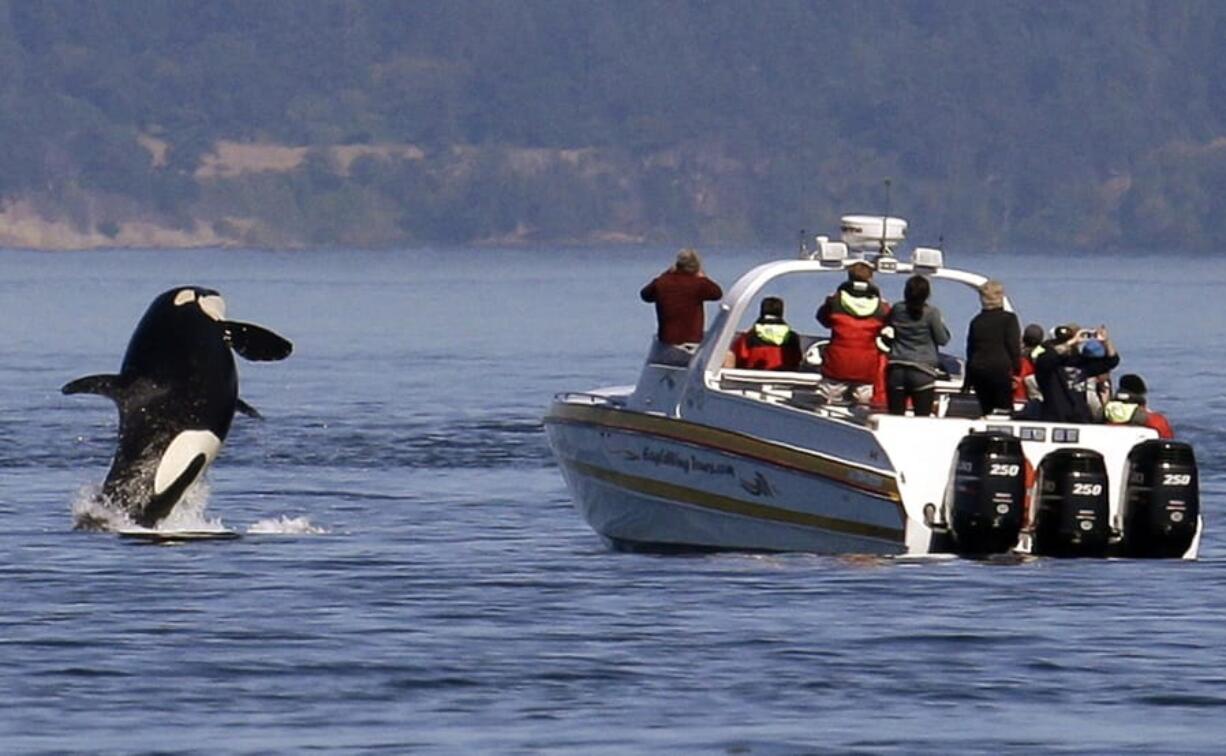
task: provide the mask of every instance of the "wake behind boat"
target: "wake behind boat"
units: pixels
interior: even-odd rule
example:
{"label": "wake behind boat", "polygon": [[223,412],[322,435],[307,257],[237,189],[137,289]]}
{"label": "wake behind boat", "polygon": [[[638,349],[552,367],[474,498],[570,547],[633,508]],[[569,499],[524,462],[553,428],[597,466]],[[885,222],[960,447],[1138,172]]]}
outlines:
{"label": "wake behind boat", "polygon": [[580,513],[614,547],[634,549],[718,549],[898,555],[1017,553],[1062,556],[1197,557],[1201,526],[1196,460],[1189,444],[1159,439],[1157,431],[1143,426],[1040,422],[1004,414],[981,417],[978,402],[965,384],[963,359],[942,354],[933,416],[891,415],[862,406],[831,402],[820,388],[823,338],[802,334],[805,358],[798,369],[788,372],[726,368],[724,357],[753,314],[752,306],[783,279],[804,278],[812,291],[827,290],[857,261],[870,260],[881,277],[920,275],[978,290],[987,277],[946,267],[941,249],[917,247],[908,262],[893,254],[905,235],[906,221],[878,216],[845,216],[841,242],[819,236],[794,259],[765,263],[744,274],[724,297],[718,315],[689,361],[653,346],[636,385],[557,395],[544,420],[550,443]]}

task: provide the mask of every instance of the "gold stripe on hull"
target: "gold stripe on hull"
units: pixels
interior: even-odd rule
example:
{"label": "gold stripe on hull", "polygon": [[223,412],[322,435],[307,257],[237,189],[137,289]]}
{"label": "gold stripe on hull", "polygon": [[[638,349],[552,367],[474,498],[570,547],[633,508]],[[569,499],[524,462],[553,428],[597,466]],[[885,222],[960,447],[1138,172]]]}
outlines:
{"label": "gold stripe on hull", "polygon": [[902,501],[897,482],[893,477],[870,471],[817,454],[735,432],[711,427],[684,420],[593,406],[556,403],[545,418],[545,422],[576,423],[657,436],[737,455],[819,476],[898,504]]}
{"label": "gold stripe on hull", "polygon": [[575,472],[636,493],[716,511],[757,519],[816,529],[840,534],[901,543],[905,540],[905,532],[899,529],[767,506],[661,481],[609,470],[566,458],[562,463]]}

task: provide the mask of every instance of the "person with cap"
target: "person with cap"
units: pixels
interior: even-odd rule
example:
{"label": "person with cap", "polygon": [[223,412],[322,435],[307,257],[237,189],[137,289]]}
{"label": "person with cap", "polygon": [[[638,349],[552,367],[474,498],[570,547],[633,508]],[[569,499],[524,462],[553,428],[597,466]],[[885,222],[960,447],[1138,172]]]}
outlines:
{"label": "person with cap", "polygon": [[930,293],[930,283],[924,276],[915,275],[908,279],[904,287],[904,299],[891,308],[883,334],[891,330],[886,377],[888,410],[891,414],[903,415],[910,399],[915,417],[931,416],[935,392],[935,381],[939,365],[938,348],[949,342],[951,335],[943,320],[939,309],[927,303]]}
{"label": "person with cap", "polygon": [[1021,336],[1019,323],[1015,314],[1004,309],[1005,286],[998,280],[989,280],[980,286],[981,311],[970,323],[967,337],[965,386],[972,387],[979,402],[981,413],[986,416],[998,411],[1013,412],[1013,377],[1021,370]]}
{"label": "person with cap", "polygon": [[[1105,325],[1093,331],[1084,330],[1075,324],[1068,324],[1054,328],[1052,338],[1045,342],[1035,361],[1035,378],[1043,396],[1041,420],[1052,422],[1092,423],[1094,419],[1086,394],[1086,377],[1107,374],[1119,364],[1120,358]],[[1099,342],[1085,348],[1087,342]]]}
{"label": "person with cap", "polygon": [[659,343],[691,353],[695,345],[702,340],[704,329],[704,302],[719,300],[723,295],[722,289],[704,273],[700,256],[696,250],[688,248],[680,250],[673,266],[644,286],[640,293],[643,302],[654,303],[657,317],[657,339]]}
{"label": "person with cap", "polygon": [[799,335],[784,321],[784,301],[777,297],[766,297],[761,301],[759,318],[749,330],[739,335],[733,342],[731,350],[736,368],[763,370],[797,370],[802,358]]}
{"label": "person with cap", "polygon": [[1014,386],[1013,399],[1015,403],[1024,403],[1035,400],[1041,400],[1042,396],[1034,376],[1034,360],[1037,352],[1042,349],[1045,334],[1042,325],[1033,323],[1026,326],[1022,334],[1022,343],[1019,372],[1014,376]]}
{"label": "person with cap", "polygon": [[873,266],[867,260],[857,259],[848,266],[848,280],[841,284],[833,294],[829,295],[817,311],[816,320],[831,331],[831,338],[823,353],[821,389],[831,401],[845,401],[849,398],[857,404],[868,404],[871,399],[881,357],[876,341],[889,312],[889,305],[882,300],[879,289],[872,282]]}
{"label": "person with cap", "polygon": [[1116,395],[1103,407],[1107,424],[1123,424],[1143,426],[1156,430],[1162,439],[1173,439],[1174,435],[1172,427],[1164,415],[1147,407],[1147,388],[1143,379],[1137,374],[1127,374],[1120,377]]}

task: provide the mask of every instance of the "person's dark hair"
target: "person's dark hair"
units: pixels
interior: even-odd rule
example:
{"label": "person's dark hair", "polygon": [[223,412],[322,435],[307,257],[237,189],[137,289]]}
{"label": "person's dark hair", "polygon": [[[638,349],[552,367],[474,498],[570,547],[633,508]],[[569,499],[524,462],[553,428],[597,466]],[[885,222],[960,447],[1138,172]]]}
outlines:
{"label": "person's dark hair", "polygon": [[1119,389],[1120,391],[1142,396],[1147,393],[1147,387],[1141,376],[1134,374],[1125,374],[1119,378]]}
{"label": "person's dark hair", "polygon": [[1041,325],[1032,323],[1027,325],[1023,333],[1022,344],[1030,349],[1037,346],[1044,340],[1044,331]]}
{"label": "person's dark hair", "polygon": [[760,308],[760,316],[770,316],[782,318],[784,313],[784,304],[783,300],[777,297],[766,297],[761,301]]}
{"label": "person's dark hair", "polygon": [[907,280],[904,289],[904,298],[906,311],[911,318],[918,319],[922,317],[924,308],[930,294],[930,284],[924,276],[915,275]]}

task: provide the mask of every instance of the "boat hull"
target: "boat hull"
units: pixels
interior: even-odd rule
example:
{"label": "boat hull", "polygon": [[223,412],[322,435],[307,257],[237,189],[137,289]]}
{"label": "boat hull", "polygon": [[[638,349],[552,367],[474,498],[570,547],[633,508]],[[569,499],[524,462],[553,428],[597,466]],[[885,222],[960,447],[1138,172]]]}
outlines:
{"label": "boat hull", "polygon": [[623,410],[559,405],[545,418],[549,440],[580,514],[598,534],[617,546],[626,548],[779,551],[797,551],[833,554],[897,554],[905,551],[905,518],[896,492],[882,476],[847,477],[849,468],[835,461],[739,434],[732,434],[681,420]]}

